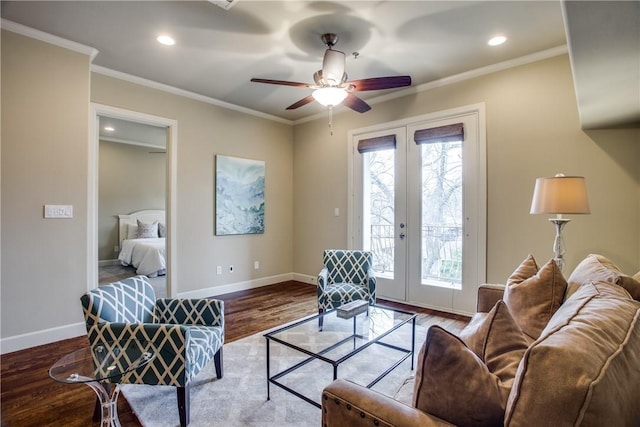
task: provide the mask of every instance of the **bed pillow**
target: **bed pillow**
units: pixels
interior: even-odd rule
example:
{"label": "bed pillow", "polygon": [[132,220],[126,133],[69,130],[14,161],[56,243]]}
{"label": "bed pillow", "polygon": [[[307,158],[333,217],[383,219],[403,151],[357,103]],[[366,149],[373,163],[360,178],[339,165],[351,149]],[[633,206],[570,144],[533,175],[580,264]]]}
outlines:
{"label": "bed pillow", "polygon": [[487,367],[477,355],[466,346],[462,340],[438,326],[434,325],[429,328],[426,339],[419,353],[413,399],[414,407],[458,426],[489,426],[502,425],[504,417],[504,408],[501,403],[501,395],[498,385],[499,379],[489,371]]}
{"label": "bed pillow", "polygon": [[127,224],[127,239],[134,239],[138,238],[138,226],[133,224]]}
{"label": "bed pillow", "polygon": [[568,282],[567,298],[576,291],[582,285],[593,282],[606,282],[615,284],[623,287],[631,296],[635,300],[640,301],[640,282],[635,278],[624,274],[612,261],[601,255],[593,254],[589,254],[584,260],[579,263],[569,277]]}
{"label": "bed pillow", "polygon": [[537,339],[553,315],[562,304],[567,287],[567,282],[555,262],[552,258],[542,267],[530,277],[525,277],[534,271],[531,266],[535,265],[535,259],[530,255],[508,280],[504,293],[504,301],[514,319],[522,331],[533,340]]}
{"label": "bed pillow", "polygon": [[158,238],[158,221],[154,221],[154,222],[150,224],[148,223],[144,223],[137,219],[138,238]]}
{"label": "bed pillow", "polygon": [[166,236],[166,227],[164,223],[160,222],[159,224],[158,222],[158,236],[161,238],[165,238]]}

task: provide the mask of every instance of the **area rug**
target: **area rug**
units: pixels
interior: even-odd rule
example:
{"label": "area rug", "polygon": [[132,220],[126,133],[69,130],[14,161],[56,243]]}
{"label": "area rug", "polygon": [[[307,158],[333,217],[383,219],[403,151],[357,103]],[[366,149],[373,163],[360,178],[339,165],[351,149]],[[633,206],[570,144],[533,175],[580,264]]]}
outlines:
{"label": "area rug", "polygon": [[[270,400],[267,400],[266,361],[266,341],[262,332],[225,345],[223,350],[224,376],[218,380],[215,376],[214,364],[210,363],[191,384],[191,427],[231,427],[250,426],[269,427],[274,426],[316,427],[321,425],[321,410],[275,385],[270,384]],[[162,386],[124,385],[120,389],[144,427],[170,427],[179,426],[175,387]],[[401,353],[379,345],[373,345],[339,366],[338,377],[364,385],[371,381],[401,357]],[[314,361],[284,377],[280,381],[318,402],[323,388],[332,381],[333,369],[327,362]],[[407,377],[414,373],[410,367],[410,359],[407,359],[387,376],[374,386],[373,390],[392,396]],[[270,345],[271,357],[271,375],[286,369],[302,359],[299,354],[272,341]],[[383,339],[388,343],[410,347],[411,327],[406,325]],[[416,356],[426,334],[426,329],[416,325]]]}

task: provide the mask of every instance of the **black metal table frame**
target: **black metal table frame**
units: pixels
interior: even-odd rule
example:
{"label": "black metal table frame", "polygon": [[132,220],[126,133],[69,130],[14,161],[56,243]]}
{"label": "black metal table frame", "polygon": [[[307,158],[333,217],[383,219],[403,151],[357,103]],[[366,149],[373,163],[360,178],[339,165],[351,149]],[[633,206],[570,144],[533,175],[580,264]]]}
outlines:
{"label": "black metal table frame", "polygon": [[[357,316],[353,316],[353,334],[316,353],[310,351],[278,338],[273,335],[326,315],[333,313],[336,309],[331,310],[324,313],[308,316],[264,335],[266,339],[267,400],[270,400],[270,383],[275,385],[321,409],[321,404],[278,381],[279,379],[314,360],[321,360],[333,366],[333,379],[336,380],[338,376],[338,366],[345,361],[374,344],[381,345],[405,353],[402,357],[367,385],[366,388],[371,388],[408,358],[411,357],[411,371],[414,367],[413,355],[415,351],[415,338],[416,314],[396,309],[373,305],[372,307],[409,315],[410,317],[395,325],[387,331],[356,349],[357,339],[363,339],[362,335],[356,334]],[[310,356],[294,365],[272,376],[270,370],[270,340]],[[411,321],[412,329],[411,350],[380,341],[385,337]],[[322,355],[350,341],[354,342],[354,350],[337,360],[332,360]]]}

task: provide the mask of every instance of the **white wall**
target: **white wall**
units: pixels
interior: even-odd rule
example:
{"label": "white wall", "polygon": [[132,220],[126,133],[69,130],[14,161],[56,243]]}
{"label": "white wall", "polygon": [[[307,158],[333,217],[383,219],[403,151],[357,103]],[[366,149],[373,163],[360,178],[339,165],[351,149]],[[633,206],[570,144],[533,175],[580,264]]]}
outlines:
{"label": "white wall", "polygon": [[321,266],[322,249],[332,247],[347,247],[347,216],[334,217],[333,211],[336,206],[346,213],[347,201],[347,134],[349,130],[482,102],[486,103],[487,129],[488,220],[487,241],[487,280],[502,283],[529,252],[543,263],[553,256],[552,247],[555,231],[545,215],[529,215],[532,193],[536,177],[551,176],[558,172],[586,176],[592,215],[574,216],[565,229],[566,261],[565,273],[569,273],[586,254],[594,252],[608,256],[626,272],[632,274],[640,270],[640,167],[640,129],[621,129],[583,132],[580,127],[568,55],[556,57],[377,104],[366,114],[347,112],[333,115],[334,136],[328,135],[327,117],[294,126],[294,272],[315,276]]}

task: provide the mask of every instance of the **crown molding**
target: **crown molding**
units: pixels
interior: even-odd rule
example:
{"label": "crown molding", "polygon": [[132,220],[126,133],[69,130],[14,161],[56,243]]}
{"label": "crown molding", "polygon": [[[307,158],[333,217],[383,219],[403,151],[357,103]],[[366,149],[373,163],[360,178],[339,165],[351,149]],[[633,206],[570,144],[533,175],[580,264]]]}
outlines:
{"label": "crown molding", "polygon": [[129,74],[92,64],[91,71],[96,73],[115,78],[162,91],[213,105],[277,122],[292,126],[295,122],[275,116],[226,102],[213,98],[175,87]]}
{"label": "crown molding", "polygon": [[[371,105],[380,103],[440,87],[446,86],[490,74],[512,68],[536,62],[569,53],[567,45],[563,45],[557,47],[494,64],[440,79],[404,89],[369,99],[366,102]],[[292,125],[297,125],[325,117],[326,113],[320,113],[294,121]],[[337,109],[334,106],[334,114],[338,114],[349,111],[346,107],[342,106]]]}
{"label": "crown molding", "polygon": [[[465,72],[379,96],[366,100],[371,106],[394,99],[453,84],[523,65],[547,59],[569,53],[567,45],[560,46],[509,60]],[[325,117],[326,113],[322,112],[294,121],[233,104],[200,94],[129,74],[92,64],[91,71],[100,74],[148,87],[231,110],[292,126],[304,123]],[[34,29],[5,19],[0,19],[0,28],[78,52],[88,55],[92,61],[99,52],[97,49]],[[340,114],[349,110],[342,104],[340,107],[334,108],[334,114]]]}
{"label": "crown molding", "polygon": [[35,39],[89,56],[91,63],[100,51],[92,47],[85,45],[66,39],[38,30],[4,19],[0,19],[0,28],[28,37]]}

